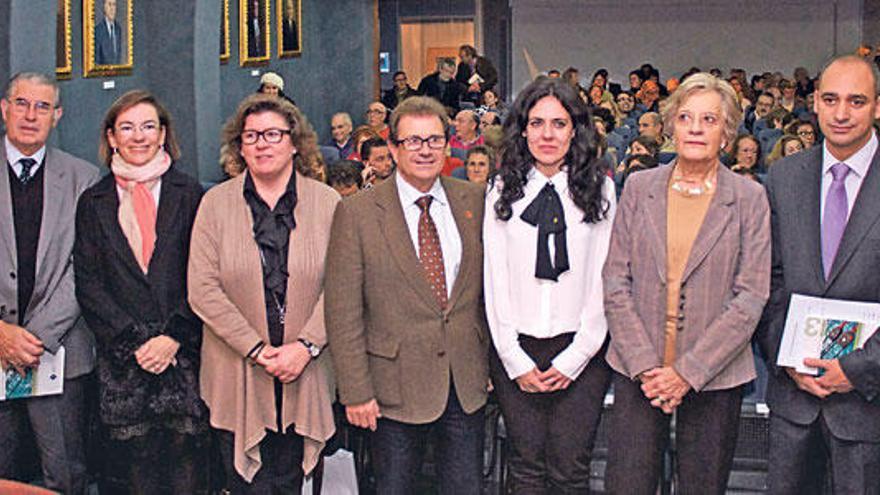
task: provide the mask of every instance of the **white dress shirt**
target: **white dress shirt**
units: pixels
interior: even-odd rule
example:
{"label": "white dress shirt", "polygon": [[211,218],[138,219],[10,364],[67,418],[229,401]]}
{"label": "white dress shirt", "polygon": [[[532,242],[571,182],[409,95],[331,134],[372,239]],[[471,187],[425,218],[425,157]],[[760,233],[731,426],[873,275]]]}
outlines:
{"label": "white dress shirt", "polygon": [[[846,160],[842,161],[851,169],[845,178],[844,185],[847,195],[847,220],[851,213],[856,199],[864,178],[867,173],[878,146],[878,138],[873,131],[870,140],[860,149]],[[824,221],[824,211],[827,194],[833,181],[833,176],[830,168],[841,161],[836,159],[827,148],[827,144],[823,144],[823,152],[820,209],[820,222]]]}
{"label": "white dress shirt", "polygon": [[35,165],[30,170],[31,177],[34,175],[42,164],[46,154],[46,145],[42,146],[37,152],[29,156],[23,154],[10,142],[8,136],[4,136],[6,156],[9,163],[10,164],[15,175],[20,178],[22,170],[22,166],[20,160],[24,158],[30,158],[36,161]]}
{"label": "white dress shirt", "polygon": [[[523,334],[538,338],[550,338],[564,333],[575,332],[573,342],[552,360],[553,367],[570,379],[576,379],[603,344],[607,334],[607,325],[604,312],[602,270],[608,251],[616,204],[613,180],[606,177],[601,194],[610,204],[607,218],[597,223],[584,223],[583,213],[570,198],[566,172],[560,172],[549,178],[532,170],[529,174],[523,197],[512,205],[513,213],[508,221],[499,220],[494,213],[494,205],[500,196],[501,184],[497,183],[487,194],[484,224],[484,281],[487,318],[495,347],[509,377],[513,380],[537,366],[519,345],[518,335]],[[560,197],[565,215],[567,246],[570,269],[559,276],[557,282],[535,278],[538,228],[523,221],[520,216],[548,182],[552,182]],[[551,258],[555,255],[553,235],[548,238]]]}
{"label": "white dress shirt", "polygon": [[396,173],[395,178],[399,196],[406,222],[416,254],[419,254],[418,224],[422,209],[415,203],[418,199],[426,195],[431,195],[433,199],[429,208],[429,212],[436,227],[440,241],[443,257],[447,294],[449,298],[460,267],[462,251],[462,245],[458,229],[444,189],[439,178],[434,183],[430,190],[426,193],[421,192]]}

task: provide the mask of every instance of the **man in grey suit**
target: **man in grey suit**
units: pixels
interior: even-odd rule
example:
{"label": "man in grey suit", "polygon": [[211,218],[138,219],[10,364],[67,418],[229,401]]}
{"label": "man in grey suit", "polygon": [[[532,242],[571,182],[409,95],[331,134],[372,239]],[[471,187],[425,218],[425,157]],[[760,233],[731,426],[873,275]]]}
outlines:
{"label": "man in grey suit", "polygon": [[877,69],[861,58],[849,56],[836,59],[823,71],[816,90],[814,107],[826,142],[790,157],[770,168],[767,186],[771,208],[772,252],[771,294],[758,335],[771,371],[767,399],[771,410],[769,480],[771,494],[823,493],[823,485],[829,481],[835,493],[878,493],[880,486],[880,335],[873,335],[861,349],[836,358],[805,360],[806,365],[819,367],[824,373],[817,377],[775,366],[790,296],[794,293],[844,300],[880,302],[880,160],[878,140],[872,124],[880,115]]}
{"label": "man in grey suit", "polygon": [[[0,318],[0,359],[5,373],[22,373],[39,365],[41,359],[56,354],[63,344],[65,351],[64,385],[63,394],[0,402],[0,478],[15,478],[16,449],[25,435],[33,435],[40,453],[45,485],[69,495],[84,493],[87,484],[84,445],[86,377],[94,368],[94,338],[84,324],[75,298],[72,253],[74,238],[74,217],[78,195],[98,179],[98,168],[59,150],[46,146],[46,140],[62,115],[59,90],[53,79],[38,73],[21,73],[13,76],[0,103],[0,109],[6,130],[0,150],[4,165],[0,166]],[[24,417],[30,420],[31,432],[25,429]]]}

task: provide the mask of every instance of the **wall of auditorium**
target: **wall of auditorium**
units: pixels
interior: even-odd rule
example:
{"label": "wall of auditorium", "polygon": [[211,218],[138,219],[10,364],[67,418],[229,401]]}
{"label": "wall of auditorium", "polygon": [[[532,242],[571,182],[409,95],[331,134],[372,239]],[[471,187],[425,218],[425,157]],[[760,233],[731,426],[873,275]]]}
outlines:
{"label": "wall of auditorium", "polygon": [[629,71],[648,60],[660,69],[662,78],[676,76],[692,66],[729,68],[742,67],[751,72],[777,69],[789,74],[797,66],[805,66],[814,74],[831,55],[853,52],[861,41],[863,0],[677,0],[673,2],[654,0],[510,0],[512,11],[512,75],[514,92],[523,87],[531,79],[523,53],[526,49],[539,69],[579,67],[583,77],[590,77],[596,68],[607,67],[613,80],[623,82]]}
{"label": "wall of auditorium", "polygon": [[[238,57],[237,0],[230,0],[230,24],[231,58],[224,66],[219,63],[219,20],[222,14],[219,0],[138,0],[134,2],[134,68],[130,75],[93,78],[84,78],[82,63],[82,1],[71,0],[73,74],[70,80],[62,81],[64,115],[52,139],[53,143],[89,161],[97,162],[97,143],[101,118],[111,103],[128,89],[145,88],[154,92],[171,109],[183,149],[183,163],[187,171],[204,181],[214,181],[222,176],[218,165],[219,133],[223,122],[243,97],[257,89],[259,76],[268,69],[278,72],[287,80],[287,88],[314,125],[322,139],[329,138],[328,120],[334,111],[348,111],[354,115],[361,114],[371,96],[373,71],[372,2],[361,0],[302,0],[303,22],[303,56],[279,60],[275,35],[275,0],[271,0],[272,56],[269,64],[256,67],[240,67]],[[58,0],[0,0],[0,80],[6,81],[12,73],[29,70],[53,73],[55,65],[55,16]]]}

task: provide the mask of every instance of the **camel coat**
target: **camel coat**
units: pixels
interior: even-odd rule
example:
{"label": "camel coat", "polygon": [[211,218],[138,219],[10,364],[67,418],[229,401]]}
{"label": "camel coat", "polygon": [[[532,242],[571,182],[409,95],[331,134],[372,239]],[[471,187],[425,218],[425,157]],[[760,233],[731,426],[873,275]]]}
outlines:
{"label": "camel coat", "polygon": [[[261,366],[250,364],[245,356],[260,342],[269,343],[260,253],[253,236],[253,218],[243,194],[244,178],[244,174],[208,190],[200,206],[194,223],[189,264],[189,301],[193,310],[204,322],[200,383],[201,393],[210,410],[210,422],[213,427],[233,432],[235,437],[235,468],[245,480],[251,481],[261,467],[259,445],[267,430],[276,431],[273,379]],[[324,263],[332,219],[339,197],[331,188],[297,174],[296,228],[291,231],[288,265],[289,273],[284,343],[295,342],[300,337],[322,347],[326,344],[323,295]],[[323,365],[320,358],[308,365],[297,380],[283,386],[282,425],[286,429],[293,423],[297,434],[304,437],[304,470],[307,474],[316,464],[324,443],[334,432],[330,393]]]}

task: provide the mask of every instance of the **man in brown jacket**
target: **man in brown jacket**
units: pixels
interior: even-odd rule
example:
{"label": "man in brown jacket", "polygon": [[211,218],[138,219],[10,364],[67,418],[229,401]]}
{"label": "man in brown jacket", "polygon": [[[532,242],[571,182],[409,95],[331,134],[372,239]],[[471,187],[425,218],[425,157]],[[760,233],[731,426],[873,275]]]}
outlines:
{"label": "man in brown jacket", "polygon": [[400,104],[391,117],[390,149],[399,167],[393,178],[340,204],[335,214],[330,241],[325,284],[326,324],[341,399],[350,423],[374,431],[373,444],[379,494],[413,494],[427,435],[434,430],[439,441],[435,451],[442,494],[480,493],[484,405],[486,400],[488,339],[482,302],[482,247],[480,236],[483,212],[483,188],[463,182],[440,177],[447,138],[445,111],[434,99],[413,96]]}

